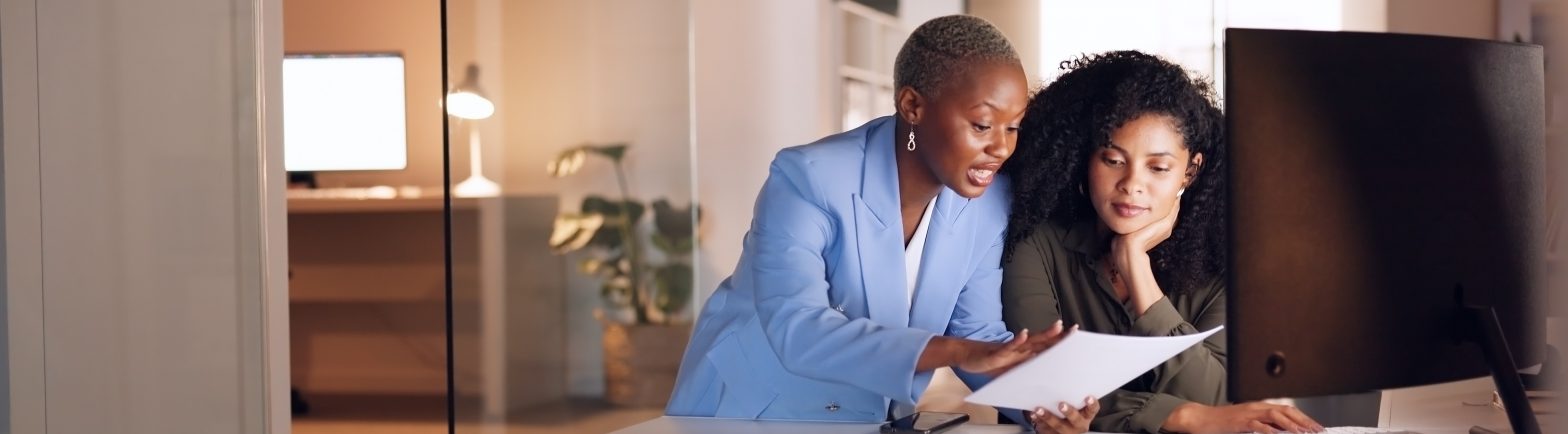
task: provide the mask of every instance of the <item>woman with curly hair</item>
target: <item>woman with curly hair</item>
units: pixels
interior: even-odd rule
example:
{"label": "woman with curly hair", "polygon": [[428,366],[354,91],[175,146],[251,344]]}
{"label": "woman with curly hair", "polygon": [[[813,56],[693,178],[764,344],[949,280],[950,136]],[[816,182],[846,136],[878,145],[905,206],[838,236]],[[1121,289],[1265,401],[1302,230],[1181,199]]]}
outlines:
{"label": "woman with curly hair", "polygon": [[[1140,336],[1186,335],[1220,326],[1225,320],[1227,250],[1224,121],[1209,83],[1160,58],[1135,51],[1118,51],[1078,58],[1063,64],[1064,74],[1034,97],[1027,109],[1013,161],[1003,168],[1014,182],[1002,290],[1004,320],[1011,329],[1038,329],[1061,320],[1093,332]],[[1323,428],[1294,407],[1259,403],[1226,405],[1226,336],[1218,333],[1104,397],[1090,428],[1110,432],[1306,432]]]}

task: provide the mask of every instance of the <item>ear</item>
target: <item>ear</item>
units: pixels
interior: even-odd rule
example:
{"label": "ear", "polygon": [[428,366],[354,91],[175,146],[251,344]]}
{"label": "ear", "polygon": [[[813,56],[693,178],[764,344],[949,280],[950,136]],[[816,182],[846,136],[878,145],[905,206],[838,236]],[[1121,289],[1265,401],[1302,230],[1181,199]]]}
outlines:
{"label": "ear", "polygon": [[1204,155],[1201,153],[1195,153],[1192,157],[1185,171],[1183,188],[1189,187],[1195,182],[1204,163]]}
{"label": "ear", "polygon": [[900,117],[907,123],[911,125],[919,125],[925,102],[923,96],[911,86],[903,86],[898,91],[896,95],[895,107]]}

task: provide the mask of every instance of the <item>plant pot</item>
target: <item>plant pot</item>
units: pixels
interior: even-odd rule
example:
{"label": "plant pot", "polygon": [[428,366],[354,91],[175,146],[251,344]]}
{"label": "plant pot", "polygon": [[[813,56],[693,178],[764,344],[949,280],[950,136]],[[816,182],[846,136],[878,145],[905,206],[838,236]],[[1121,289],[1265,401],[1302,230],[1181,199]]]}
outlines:
{"label": "plant pot", "polygon": [[691,324],[665,325],[632,325],[611,321],[604,321],[603,339],[605,370],[605,400],[612,404],[631,407],[665,407],[673,390],[682,356],[691,332]]}

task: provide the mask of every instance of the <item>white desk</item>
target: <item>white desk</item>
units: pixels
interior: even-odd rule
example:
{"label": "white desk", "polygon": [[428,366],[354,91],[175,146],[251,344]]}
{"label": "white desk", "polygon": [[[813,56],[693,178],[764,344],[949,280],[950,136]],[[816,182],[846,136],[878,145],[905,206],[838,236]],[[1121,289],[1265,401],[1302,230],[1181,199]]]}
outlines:
{"label": "white desk", "polygon": [[[1383,427],[1403,429],[1425,434],[1468,434],[1470,427],[1478,425],[1500,433],[1509,433],[1507,415],[1489,404],[1493,388],[1490,377],[1422,387],[1383,391],[1380,423]],[[880,424],[767,421],[705,418],[675,417],[665,416],[615,432],[619,434],[645,434],[774,433],[878,434]],[[965,424],[945,432],[955,434],[1012,434],[1024,432],[1018,425],[993,425]]]}
{"label": "white desk", "polygon": [[1382,394],[1379,424],[1386,427],[1398,427],[1424,433],[1428,432],[1441,433],[1445,430],[1462,428],[1461,433],[1467,432],[1470,426],[1479,426],[1500,433],[1512,432],[1505,412],[1489,404],[1495,387],[1490,376],[1474,379],[1421,387],[1384,390]]}
{"label": "white desk", "polygon": [[[776,434],[817,433],[826,434],[880,434],[880,424],[817,422],[767,421],[665,416],[613,432],[617,434],[724,434],[737,433]],[[1016,425],[998,425],[964,424],[943,433],[960,434],[1013,434],[1028,433]],[[1471,424],[1466,424],[1461,427],[1405,428],[1423,434],[1468,434]],[[1503,430],[1498,432],[1507,433],[1512,431]]]}
{"label": "white desk", "polygon": [[[665,416],[617,431],[616,434],[729,434],[734,433],[779,434],[817,433],[826,434],[879,434],[879,424],[819,422],[759,421],[752,420]],[[1026,432],[1016,425],[983,425],[967,423],[943,432],[954,434],[1014,434]]]}

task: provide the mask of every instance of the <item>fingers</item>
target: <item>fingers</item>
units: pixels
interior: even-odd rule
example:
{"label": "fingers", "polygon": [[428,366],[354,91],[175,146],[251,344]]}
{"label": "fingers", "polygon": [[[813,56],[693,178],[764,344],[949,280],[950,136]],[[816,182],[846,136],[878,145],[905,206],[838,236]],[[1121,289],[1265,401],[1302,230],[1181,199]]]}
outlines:
{"label": "fingers", "polygon": [[1027,419],[1036,432],[1045,433],[1051,432],[1051,428],[1047,425],[1046,420],[1052,417],[1043,407],[1037,407],[1032,411],[1026,413]]}
{"label": "fingers", "polygon": [[1257,420],[1253,420],[1248,422],[1247,428],[1252,431],[1261,434],[1277,434],[1277,430],[1270,425]]}
{"label": "fingers", "polygon": [[1266,411],[1264,421],[1270,425],[1279,427],[1285,431],[1292,433],[1305,433],[1310,431],[1310,430],[1292,420],[1287,414],[1287,407],[1283,406],[1277,406]]}
{"label": "fingers", "polygon": [[1286,406],[1283,410],[1285,414],[1292,422],[1312,432],[1322,432],[1327,429],[1308,416],[1297,408],[1292,406]]}
{"label": "fingers", "polygon": [[1095,397],[1086,397],[1087,406],[1082,411],[1087,419],[1091,420],[1096,417],[1100,409],[1100,403]]}
{"label": "fingers", "polygon": [[1048,328],[1042,336],[1047,338],[1050,337],[1055,336],[1063,332],[1064,324],[1062,320],[1058,319],[1057,321],[1053,323],[1051,327]]}
{"label": "fingers", "polygon": [[1071,426],[1064,419],[1055,417],[1048,414],[1043,420],[1044,424],[1047,429],[1045,432],[1057,433],[1061,433],[1065,434],[1070,433],[1075,433]]}
{"label": "fingers", "polygon": [[[1069,334],[1079,329],[1079,325],[1075,325],[1065,331],[1060,331],[1054,334],[1038,336],[1032,339],[1029,345],[1032,352],[1036,353],[1044,351],[1050,348],[1062,340]],[[1062,327],[1059,322],[1056,326],[1053,326],[1053,330],[1058,330]]]}
{"label": "fingers", "polygon": [[987,352],[981,360],[971,367],[960,367],[967,371],[995,377],[1001,375],[1015,367],[1019,364],[1031,359],[1038,351],[1029,345],[1015,346],[1011,343],[1001,347],[993,347],[994,349]]}
{"label": "fingers", "polygon": [[1085,416],[1083,411],[1074,409],[1064,402],[1064,403],[1059,404],[1059,408],[1069,425],[1075,427],[1086,427],[1088,424],[1088,417]]}
{"label": "fingers", "polygon": [[1083,408],[1076,409],[1064,402],[1058,404],[1058,411],[1065,416],[1058,417],[1039,407],[1029,414],[1029,420],[1037,432],[1075,434],[1087,432],[1091,421],[1098,411],[1099,403],[1091,397],[1087,397]]}
{"label": "fingers", "polygon": [[1029,340],[1029,333],[1028,329],[1019,330],[1019,333],[1015,335],[1013,339],[1004,344],[998,351],[1017,351],[1023,349]]}
{"label": "fingers", "polygon": [[1064,325],[1062,320],[1058,320],[1045,330],[1033,334],[1032,339],[1037,341],[1042,339],[1046,339],[1054,337],[1063,333]]}
{"label": "fingers", "polygon": [[1042,407],[1037,407],[1032,416],[1033,426],[1037,432],[1046,433],[1075,433],[1065,419],[1057,417]]}

